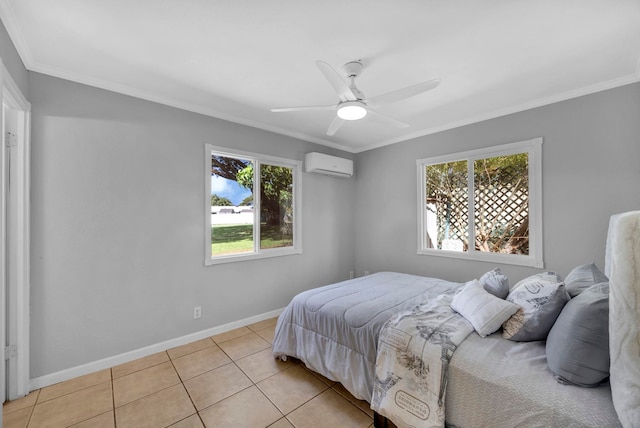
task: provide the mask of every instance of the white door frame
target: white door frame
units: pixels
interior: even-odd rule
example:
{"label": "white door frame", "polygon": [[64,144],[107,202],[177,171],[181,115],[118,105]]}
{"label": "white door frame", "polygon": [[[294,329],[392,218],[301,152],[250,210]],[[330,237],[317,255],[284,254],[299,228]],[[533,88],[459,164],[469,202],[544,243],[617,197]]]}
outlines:
{"label": "white door frame", "polygon": [[[2,350],[8,349],[11,356],[7,364],[2,364],[2,398],[10,400],[21,397],[29,393],[29,327],[30,259],[30,104],[15,83],[0,59],[0,77],[3,120],[1,124],[2,146],[1,178],[0,249],[0,277],[2,308],[7,310],[1,321]],[[7,163],[9,154],[11,158],[11,193],[7,193]],[[11,233],[6,233],[9,225]]]}

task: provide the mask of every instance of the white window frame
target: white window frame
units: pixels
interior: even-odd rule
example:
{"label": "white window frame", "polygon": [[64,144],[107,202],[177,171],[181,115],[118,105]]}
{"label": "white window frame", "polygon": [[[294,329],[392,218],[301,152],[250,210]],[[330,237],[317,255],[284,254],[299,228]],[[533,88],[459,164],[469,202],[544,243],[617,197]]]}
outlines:
{"label": "white window frame", "polygon": [[[298,254],[302,254],[302,238],[301,234],[302,228],[301,192],[302,182],[302,162],[300,161],[265,155],[257,153],[232,149],[205,144],[205,207],[204,211],[205,247],[205,265],[210,265]],[[253,212],[254,216],[253,228],[254,244],[254,252],[224,255],[212,257],[211,248],[211,158],[212,154],[228,157],[251,160],[254,164],[254,187],[253,192],[254,208]],[[293,180],[293,245],[287,247],[260,249],[260,200],[259,175],[260,167],[262,163],[270,165],[292,168]]]}
{"label": "white window frame", "polygon": [[[544,268],[542,241],[543,234],[542,225],[542,137],[529,140],[440,156],[421,159],[416,160],[417,169],[418,191],[417,195],[418,205],[418,254],[516,265],[529,266],[540,268]],[[473,162],[477,160],[521,153],[527,153],[529,166],[529,255],[521,255],[494,253],[477,251],[471,244],[466,252],[427,248],[426,231],[426,208],[425,204],[426,186],[426,166],[436,164],[461,161],[467,161],[469,182],[468,190],[469,194],[469,222],[468,226],[469,242],[475,242],[474,227],[474,214]]]}

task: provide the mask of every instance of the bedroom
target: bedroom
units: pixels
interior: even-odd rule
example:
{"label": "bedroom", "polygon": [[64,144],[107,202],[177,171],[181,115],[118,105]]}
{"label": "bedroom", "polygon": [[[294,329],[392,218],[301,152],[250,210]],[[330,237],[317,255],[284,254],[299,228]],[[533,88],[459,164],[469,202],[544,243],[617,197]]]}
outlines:
{"label": "bedroom", "polygon": [[[416,255],[415,159],[543,137],[543,211],[545,268],[566,275],[573,266],[592,261],[603,266],[607,222],[610,214],[638,209],[640,144],[640,94],[637,37],[628,45],[635,48],[635,56],[618,83],[562,100],[413,138],[403,142],[360,151],[350,151],[222,120],[68,80],[56,73],[27,69],[8,32],[3,27],[0,46],[2,62],[31,105],[31,264],[30,379],[36,388],[60,381],[102,361],[209,329],[229,329],[273,316],[299,291],[348,278],[350,272],[398,271],[463,281],[480,275],[494,266],[488,263]],[[302,161],[306,152],[318,151],[354,159],[357,173],[349,180],[309,174],[303,174],[303,254],[205,267],[202,262],[202,152],[205,143]],[[313,68],[313,60],[325,59],[335,67],[351,59],[352,51],[325,55],[314,52],[307,78],[322,97],[331,95],[321,75]],[[514,280],[539,271],[534,268],[503,265],[502,270]],[[372,85],[382,71],[373,63],[367,71]],[[597,62],[601,50],[591,51],[587,46],[588,61]],[[328,123],[316,118],[318,131],[323,135]],[[202,307],[202,319],[193,320],[194,306]],[[418,75],[397,86],[424,79]],[[296,91],[306,96],[304,85]],[[636,27],[628,33],[637,36]]]}

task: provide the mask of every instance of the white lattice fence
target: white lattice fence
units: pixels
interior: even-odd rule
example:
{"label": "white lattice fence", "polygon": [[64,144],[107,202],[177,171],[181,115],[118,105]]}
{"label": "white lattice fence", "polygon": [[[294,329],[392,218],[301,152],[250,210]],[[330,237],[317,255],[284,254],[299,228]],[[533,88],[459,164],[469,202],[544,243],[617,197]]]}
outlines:
{"label": "white lattice fence", "polygon": [[[476,249],[481,251],[506,252],[528,254],[528,193],[526,188],[504,185],[506,186],[480,186],[476,187],[474,196]],[[468,195],[465,189],[455,189],[447,194],[437,194],[427,200],[429,206],[435,209],[435,213],[438,220],[438,237],[439,249],[444,241],[453,240],[461,241],[464,249],[468,250]]]}

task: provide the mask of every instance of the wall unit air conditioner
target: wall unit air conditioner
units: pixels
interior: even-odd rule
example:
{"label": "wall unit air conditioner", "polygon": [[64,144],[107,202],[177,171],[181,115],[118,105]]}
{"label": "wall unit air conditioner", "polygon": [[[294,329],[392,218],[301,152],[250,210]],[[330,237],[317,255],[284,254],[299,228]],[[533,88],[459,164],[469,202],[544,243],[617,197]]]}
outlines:
{"label": "wall unit air conditioner", "polygon": [[351,160],[328,155],[316,152],[312,152],[305,155],[305,171],[315,173],[346,178],[353,176],[353,161]]}

